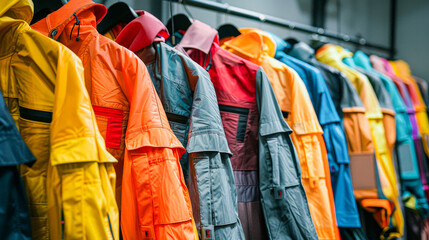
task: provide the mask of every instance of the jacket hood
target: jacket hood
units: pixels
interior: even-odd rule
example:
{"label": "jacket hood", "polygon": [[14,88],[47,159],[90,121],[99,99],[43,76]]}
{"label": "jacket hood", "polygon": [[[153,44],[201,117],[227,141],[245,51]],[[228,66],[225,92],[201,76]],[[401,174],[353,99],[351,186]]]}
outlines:
{"label": "jacket hood", "polygon": [[[0,6],[0,18],[7,17],[9,17],[18,20],[23,20],[28,23],[30,23],[32,19],[33,15],[33,2],[30,0],[4,0]],[[2,21],[0,19],[0,25]]]}
{"label": "jacket hood", "polygon": [[[101,4],[95,3],[91,0],[71,0],[62,7],[56,11],[48,15],[47,17],[32,25],[32,28],[36,29],[41,33],[54,39],[57,40],[63,31],[66,26],[71,22],[76,22],[79,18],[79,14],[91,12],[95,14],[96,23],[100,22],[107,12],[107,8]],[[77,18],[78,19],[73,15],[76,14]]]}
{"label": "jacket hood", "polygon": [[353,56],[354,54],[350,51],[347,49],[342,48],[337,46],[337,48],[340,54],[343,58],[343,63],[344,63],[349,66],[353,68],[355,68],[357,67],[354,60]]}
{"label": "jacket hood", "polygon": [[278,36],[271,32],[265,31],[265,32],[269,34],[272,40],[273,40],[276,45],[276,57],[282,52],[287,53],[292,47],[292,45],[284,40],[282,39]]}
{"label": "jacket hood", "polygon": [[136,52],[152,44],[157,36],[164,38],[164,40],[168,38],[169,34],[167,29],[161,21],[151,14],[144,11],[139,12],[139,17],[135,19],[125,26],[118,36],[116,40],[117,43],[127,48],[133,52]]}
{"label": "jacket hood", "polygon": [[243,28],[239,29],[242,34],[224,43],[225,46],[235,50],[246,56],[250,58],[257,59],[264,53],[271,57],[275,57],[276,45],[274,41],[269,34],[258,29],[250,28]]}
{"label": "jacket hood", "polygon": [[389,61],[389,62],[392,66],[397,74],[398,75],[401,77],[411,77],[412,75],[411,70],[408,63],[402,60],[398,60],[394,61]]}
{"label": "jacket hood", "polygon": [[312,48],[307,44],[303,42],[299,42],[299,43],[294,44],[291,49],[288,53],[291,56],[306,62],[309,62],[315,59],[314,53],[315,55],[315,50]]}
{"label": "jacket hood", "polygon": [[274,42],[276,47],[276,55],[280,52],[286,52],[292,47],[291,44],[285,41],[278,36],[270,32],[266,31],[264,32],[268,34]]}
{"label": "jacket hood", "polygon": [[213,43],[219,44],[218,33],[215,29],[208,25],[197,20],[195,20],[192,24],[187,30],[183,36],[183,37],[178,45],[184,49],[196,49],[203,52],[203,53],[208,54],[210,50]]}
{"label": "jacket hood", "polygon": [[371,65],[369,57],[363,52],[359,50],[357,51],[356,51],[353,57],[354,61],[356,64],[364,69],[368,70],[372,70],[373,69]]}
{"label": "jacket hood", "polygon": [[340,62],[344,63],[343,60],[345,58],[352,57],[353,53],[339,46],[338,46],[331,44],[326,44],[317,50],[316,54],[318,59],[323,58],[325,57],[323,56],[329,56],[330,61]]}

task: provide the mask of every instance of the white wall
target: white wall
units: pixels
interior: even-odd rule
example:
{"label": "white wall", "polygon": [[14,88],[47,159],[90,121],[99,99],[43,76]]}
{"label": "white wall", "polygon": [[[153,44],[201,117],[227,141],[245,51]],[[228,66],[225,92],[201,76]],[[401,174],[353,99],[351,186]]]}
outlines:
{"label": "white wall", "polygon": [[[343,33],[365,37],[367,41],[381,45],[388,46],[389,42],[390,6],[390,0],[341,0],[340,21],[337,20],[337,9],[335,0],[327,0],[326,19],[326,29],[333,31],[339,30]],[[429,0],[398,0],[397,29],[397,58],[403,59],[409,63],[414,74],[429,80],[429,34]],[[311,24],[312,0],[213,0],[235,6],[305,24]],[[299,40],[308,42],[312,39],[311,35],[274,26],[225,14],[188,6],[189,10],[194,18],[206,23],[216,28],[225,23],[231,23],[238,27],[254,27],[273,32],[283,38],[293,37]],[[165,23],[170,17],[169,1],[153,0],[124,0],[133,7],[150,11],[157,4],[162,5],[162,14],[155,14]],[[186,12],[181,4],[173,3],[173,14]],[[370,49],[362,48],[367,54],[375,53],[381,56],[388,57],[387,53]],[[339,44],[352,50],[356,50],[356,46],[330,40],[331,42]],[[109,4],[118,0],[109,0]]]}

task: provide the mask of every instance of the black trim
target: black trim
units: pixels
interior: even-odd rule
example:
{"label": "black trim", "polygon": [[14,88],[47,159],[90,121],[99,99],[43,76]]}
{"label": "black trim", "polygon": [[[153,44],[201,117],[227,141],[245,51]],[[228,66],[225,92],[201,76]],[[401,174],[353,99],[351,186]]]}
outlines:
{"label": "black trim", "polygon": [[61,239],[64,239],[65,225],[64,214],[63,209],[61,209]]}
{"label": "black trim", "polygon": [[248,115],[249,113],[249,109],[247,108],[236,107],[232,106],[224,105],[219,105],[219,107],[220,111],[224,111],[233,113],[240,114]]}
{"label": "black trim", "polygon": [[282,111],[282,114],[284,118],[288,118],[289,112]]}
{"label": "black trim", "polygon": [[25,108],[20,106],[19,108],[20,112],[20,117],[24,119],[41,122],[47,123],[51,123],[52,121],[52,112],[40,111],[32,109]]}
{"label": "black trim", "polygon": [[189,123],[188,122],[188,117],[172,113],[170,113],[166,112],[166,115],[169,121],[174,122],[185,124]]}
{"label": "black trim", "polygon": [[231,106],[225,105],[219,105],[220,112],[221,111],[228,112],[232,113],[239,114],[239,118],[237,124],[236,140],[243,142],[245,138],[247,126],[249,112],[249,108],[244,108]]}
{"label": "black trim", "polygon": [[248,115],[241,114],[240,113],[238,122],[237,127],[236,139],[243,142],[244,140],[247,127]]}

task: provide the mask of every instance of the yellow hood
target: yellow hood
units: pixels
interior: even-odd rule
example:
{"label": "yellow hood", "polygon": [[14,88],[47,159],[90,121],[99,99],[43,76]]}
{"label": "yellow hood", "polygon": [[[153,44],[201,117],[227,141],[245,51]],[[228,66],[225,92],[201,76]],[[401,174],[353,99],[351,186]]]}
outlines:
{"label": "yellow hood", "polygon": [[16,20],[23,20],[29,23],[31,22],[33,15],[33,2],[30,0],[4,0],[0,6],[0,25],[1,27],[2,23],[4,17],[9,17]]}

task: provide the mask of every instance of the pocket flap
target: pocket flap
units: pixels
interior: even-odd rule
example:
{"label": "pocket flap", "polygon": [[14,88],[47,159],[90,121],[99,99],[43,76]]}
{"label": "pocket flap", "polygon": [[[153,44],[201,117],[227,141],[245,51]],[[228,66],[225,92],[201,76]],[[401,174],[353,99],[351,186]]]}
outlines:
{"label": "pocket flap", "polygon": [[289,134],[293,132],[284,120],[283,123],[279,121],[274,121],[272,122],[262,123],[260,126],[259,130],[259,134],[262,136],[266,136],[277,133],[287,133]]}

